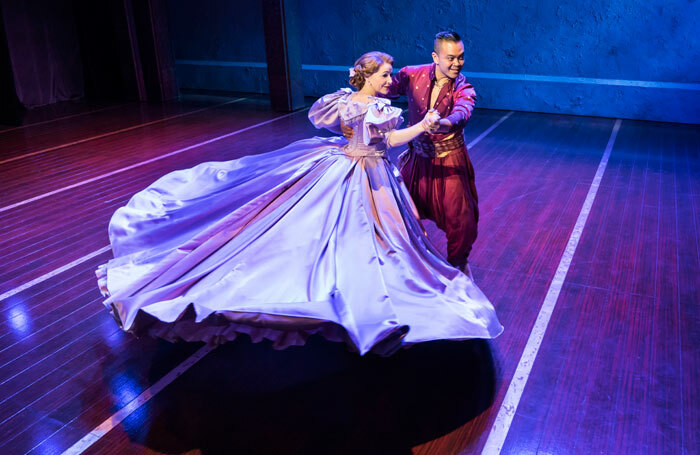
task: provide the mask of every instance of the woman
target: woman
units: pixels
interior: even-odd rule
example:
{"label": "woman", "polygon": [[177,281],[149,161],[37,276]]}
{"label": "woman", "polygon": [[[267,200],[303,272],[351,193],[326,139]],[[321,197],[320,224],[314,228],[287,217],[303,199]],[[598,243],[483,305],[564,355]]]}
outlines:
{"label": "woman", "polygon": [[349,82],[359,90],[343,89],[320,98],[308,113],[313,124],[339,133],[341,121],[356,132],[350,142],[341,137],[305,139],[276,151],[226,162],[203,163],[193,168],[169,173],[135,196],[114,214],[108,229],[115,258],[97,270],[100,287],[108,297],[105,303],[124,330],[169,339],[221,343],[245,333],[254,341],[270,339],[277,348],[303,344],[310,334],[319,333],[330,340],[345,341],[362,355],[371,351],[387,356],[401,345],[437,339],[493,338],[503,330],[490,303],[472,281],[442,258],[426,238],[406,189],[385,154],[387,146],[401,146],[438,123],[438,115],[430,111],[422,123],[400,130],[401,110],[375,95],[386,93],[391,80],[393,58],[384,53],[370,52],[357,59]]}

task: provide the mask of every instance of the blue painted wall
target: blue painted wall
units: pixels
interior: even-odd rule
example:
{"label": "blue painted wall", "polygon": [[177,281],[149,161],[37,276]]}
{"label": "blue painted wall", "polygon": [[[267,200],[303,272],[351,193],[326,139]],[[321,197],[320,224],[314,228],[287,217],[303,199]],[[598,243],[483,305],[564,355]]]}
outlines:
{"label": "blue painted wall", "polygon": [[[169,25],[176,64],[176,71],[179,87],[185,88],[262,93],[267,93],[268,85],[265,67],[250,67],[247,62],[258,62],[259,66],[265,64],[265,47],[262,20],[262,12],[259,1],[244,2],[221,0],[208,0],[196,2],[189,0],[170,0],[168,4],[169,16]],[[210,62],[220,62],[214,66]],[[239,66],[220,66],[221,64]]]}
{"label": "blue painted wall", "polygon": [[[468,53],[464,72],[477,89],[479,107],[695,123],[700,121],[700,0],[521,0],[517,1],[465,0],[446,2],[363,0],[331,2],[326,0],[298,0],[298,16],[305,32],[302,41],[305,95],[317,96],[347,84],[346,72],[337,69],[349,67],[362,52],[380,49],[395,56],[397,66],[429,62],[433,35],[439,29],[452,28],[462,35]],[[183,0],[170,0],[171,26],[180,87],[265,93],[267,89],[261,8],[258,2],[243,3],[214,0],[197,4]]]}

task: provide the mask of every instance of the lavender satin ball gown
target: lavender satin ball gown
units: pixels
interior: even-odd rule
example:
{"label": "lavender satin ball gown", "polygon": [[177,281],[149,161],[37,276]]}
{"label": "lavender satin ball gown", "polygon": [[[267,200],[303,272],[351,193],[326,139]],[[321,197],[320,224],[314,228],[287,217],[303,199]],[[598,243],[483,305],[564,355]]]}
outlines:
{"label": "lavender satin ball gown", "polygon": [[97,269],[99,286],[107,298],[104,303],[124,330],[169,339],[221,343],[246,333],[256,342],[266,337],[278,348],[303,344],[310,334],[319,333],[330,340],[346,342],[363,355],[396,333],[409,329],[402,342],[407,344],[439,339],[494,338],[503,330],[488,299],[467,276],[450,266],[431,245],[417,219],[415,207],[394,166],[385,157],[386,143],[366,144],[401,125],[401,111],[380,98],[368,104],[348,100],[349,88],[319,98],[308,114],[315,126],[339,132],[340,119],[355,130],[354,139],[313,137],[265,154],[224,162],[210,162],[168,174],[137,194],[113,215],[109,225],[109,235],[115,258]]}

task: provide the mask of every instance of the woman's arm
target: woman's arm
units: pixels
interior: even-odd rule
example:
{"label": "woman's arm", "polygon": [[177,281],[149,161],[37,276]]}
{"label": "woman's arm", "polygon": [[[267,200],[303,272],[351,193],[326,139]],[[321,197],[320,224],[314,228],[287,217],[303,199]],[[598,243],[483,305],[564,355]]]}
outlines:
{"label": "woman's arm", "polygon": [[398,147],[406,144],[424,132],[430,132],[431,125],[435,125],[439,121],[440,117],[438,113],[434,110],[430,110],[426,115],[422,121],[410,127],[398,130],[393,130],[386,135],[386,142],[389,147]]}

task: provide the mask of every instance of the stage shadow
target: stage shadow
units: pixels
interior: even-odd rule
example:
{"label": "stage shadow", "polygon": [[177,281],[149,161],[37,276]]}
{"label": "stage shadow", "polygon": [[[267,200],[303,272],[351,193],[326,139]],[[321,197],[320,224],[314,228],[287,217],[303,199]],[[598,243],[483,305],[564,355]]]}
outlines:
{"label": "stage shadow", "polygon": [[[348,351],[344,345],[312,337],[306,345],[276,352],[267,343],[253,344],[244,338],[219,347],[123,422],[130,439],[155,451],[167,453],[238,454],[300,453],[349,454],[408,454],[413,446],[439,437],[461,426],[488,408],[492,402],[495,388],[495,375],[492,355],[488,343],[482,340],[422,343],[388,358],[369,356],[361,357]],[[163,373],[154,371],[150,381],[157,381]],[[154,365],[163,363],[155,358]]]}

